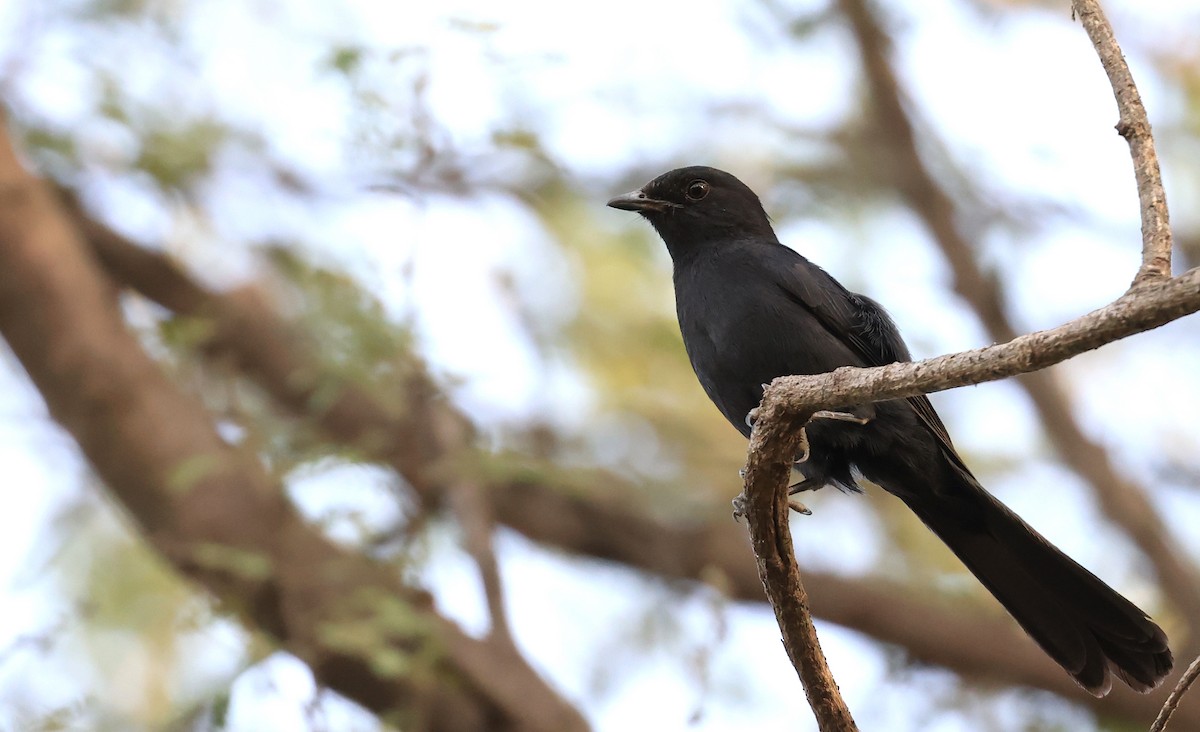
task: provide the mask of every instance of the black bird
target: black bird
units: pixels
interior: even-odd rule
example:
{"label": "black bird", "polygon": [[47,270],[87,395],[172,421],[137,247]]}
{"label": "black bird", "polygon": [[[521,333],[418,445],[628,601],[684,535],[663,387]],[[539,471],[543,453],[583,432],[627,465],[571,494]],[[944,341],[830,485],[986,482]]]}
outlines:
{"label": "black bird", "polygon": [[[610,207],[638,212],[656,228],[672,258],[677,314],[686,350],[699,381],[719,410],[745,437],[750,435],[749,413],[760,403],[764,385],[781,375],[825,373],[842,366],[870,367],[912,359],[893,321],[876,301],[849,291],[818,266],[780,243],[756,194],[731,174],[708,167],[687,167],[665,173],[638,190],[609,200]],[[1110,691],[1112,673],[1139,693],[1158,686],[1174,665],[1165,634],[1145,613],[1060,551],[982,487],[954,449],[945,427],[925,395],[839,409],[842,419],[816,419],[807,426],[810,456],[797,466],[804,478],[797,490],[815,489],[830,484],[858,493],[857,473],[899,498],[947,545],[1041,647],[1086,690],[1099,697]]]}

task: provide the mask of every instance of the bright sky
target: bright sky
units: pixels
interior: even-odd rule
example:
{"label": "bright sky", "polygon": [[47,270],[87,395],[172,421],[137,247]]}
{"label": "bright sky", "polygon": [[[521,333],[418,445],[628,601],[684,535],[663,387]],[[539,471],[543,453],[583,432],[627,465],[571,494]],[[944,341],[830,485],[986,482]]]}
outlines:
{"label": "bright sky", "polygon": [[[132,95],[156,100],[173,93],[182,109],[210,109],[257,132],[299,169],[341,195],[319,209],[303,209],[263,193],[262,174],[231,163],[211,195],[216,232],[185,230],[179,248],[205,271],[244,272],[245,260],[213,239],[240,241],[272,234],[310,239],[317,255],[342,261],[376,289],[398,316],[416,301],[428,351],[445,372],[467,377],[459,398],[470,410],[502,420],[556,403],[586,404],[586,393],[569,377],[543,384],[516,320],[500,302],[492,274],[497,267],[537,272],[526,295],[553,309],[573,306],[568,266],[534,220],[499,197],[465,201],[358,193],[387,174],[389,161],[363,161],[346,154],[348,97],[339,78],[316,72],[333,40],[382,50],[428,46],[415,60],[430,66],[429,100],[461,149],[479,147],[496,124],[529,120],[572,175],[623,190],[629,181],[610,181],[611,171],[627,163],[708,163],[755,172],[777,152],[755,126],[713,121],[713,102],[763,105],[800,128],[820,128],[848,110],[854,63],[839,32],[820,33],[798,48],[784,40],[760,5],[734,2],[611,2],[587,7],[523,0],[499,4],[209,0],[188,24],[190,97],[177,82],[179,67],[145,61],[146,48],[117,39],[60,34],[0,46],[34,52],[18,91],[25,104],[82,135],[99,160],[121,161],[133,153],[130,139],[90,119],[94,91],[80,56],[117,70]],[[1111,129],[1117,117],[1109,89],[1082,30],[1057,11],[986,19],[947,0],[887,4],[901,21],[900,66],[917,105],[949,140],[951,152],[999,190],[1057,197],[1099,222],[1090,230],[1065,221],[1020,239],[987,241],[988,253],[1015,284],[1014,303],[1025,327],[1048,327],[1111,299],[1125,287],[1135,266],[1138,225],[1127,150]],[[716,614],[704,597],[682,597],[605,564],[567,561],[505,534],[500,542],[515,631],[534,663],[584,708],[600,730],[811,728],[811,718],[778,643],[773,620],[761,607],[733,607]],[[40,543],[62,501],[75,496],[86,472],[70,442],[54,427],[17,366],[0,369],[0,461],[9,490],[7,510],[0,514],[0,648],[54,623],[47,588],[31,569],[48,560]],[[863,248],[842,246],[846,227],[815,219],[787,223],[783,240],[888,305],[920,356],[973,347],[986,339],[945,290],[946,271],[914,221],[895,215],[862,222]],[[1071,371],[1087,377],[1071,384],[1104,439],[1121,444],[1120,458],[1137,466],[1152,445],[1197,450],[1192,408],[1171,410],[1140,430],[1115,419],[1136,406],[1126,383],[1161,366],[1119,346],[1101,359],[1081,358]],[[1084,564],[1097,566],[1102,542],[1123,540],[1104,529],[1074,478],[1041,461],[992,484],[993,490]],[[943,713],[932,727],[885,655],[852,633],[823,624],[821,638],[852,709],[873,709],[863,728],[959,730],[964,721]],[[960,445],[1013,454],[1045,452],[1028,412],[1013,386],[993,385],[938,399]],[[297,710],[310,691],[306,674],[293,662],[278,658],[238,684],[275,683],[259,702],[234,705],[230,730],[304,729]],[[865,513],[831,500],[820,524],[805,525],[799,552],[811,564],[859,571],[875,554],[860,541]],[[1107,2],[1118,29],[1164,45],[1196,41],[1200,1]],[[470,561],[450,550],[428,575],[445,612],[473,630],[485,627],[483,607]],[[121,225],[152,240],[181,240],[180,230],[127,182],[112,181],[91,191],[97,200],[121,209]],[[650,598],[651,614],[681,639],[646,658],[593,629],[640,628]],[[1126,46],[1152,117],[1179,105],[1151,74],[1135,44]],[[319,512],[346,475],[316,474],[296,489],[309,511]],[[380,476],[361,471],[357,502],[379,513],[390,509]],[[729,692],[705,702],[685,654],[711,653],[712,687]],[[32,653],[0,661],[0,693],[31,669]],[[1196,507],[1163,495],[1179,526],[1200,522]],[[1107,565],[1102,572],[1136,595],[1133,567]],[[1172,385],[1179,403],[1194,405],[1200,393],[1195,382]],[[599,679],[590,660],[605,652],[618,659]],[[1183,349],[1178,358],[1200,373],[1200,351]],[[707,648],[695,639],[711,637],[721,621],[728,635]],[[397,274],[415,257],[417,265],[411,287]],[[926,673],[921,690],[954,687]],[[496,27],[471,33],[447,18]],[[370,67],[386,89],[388,65]],[[462,306],[463,293],[476,293],[480,305]],[[43,691],[69,702],[70,688]],[[1,37],[13,34],[14,4]],[[1063,724],[1083,722],[1064,709]],[[334,718],[353,712],[329,704]],[[521,61],[497,67],[494,56]],[[236,659],[211,660],[217,670]]]}

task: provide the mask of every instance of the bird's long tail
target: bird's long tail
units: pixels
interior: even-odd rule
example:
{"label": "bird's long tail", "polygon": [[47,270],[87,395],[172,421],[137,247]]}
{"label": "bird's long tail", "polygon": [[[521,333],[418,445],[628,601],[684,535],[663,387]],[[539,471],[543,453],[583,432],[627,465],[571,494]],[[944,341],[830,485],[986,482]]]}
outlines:
{"label": "bird's long tail", "polygon": [[955,477],[950,490],[900,497],[959,558],[1040,646],[1086,690],[1099,697],[1110,691],[1112,673],[1138,692],[1147,692],[1158,686],[1174,665],[1165,634],[1144,612],[1052,545],[1024,521],[967,476]]}

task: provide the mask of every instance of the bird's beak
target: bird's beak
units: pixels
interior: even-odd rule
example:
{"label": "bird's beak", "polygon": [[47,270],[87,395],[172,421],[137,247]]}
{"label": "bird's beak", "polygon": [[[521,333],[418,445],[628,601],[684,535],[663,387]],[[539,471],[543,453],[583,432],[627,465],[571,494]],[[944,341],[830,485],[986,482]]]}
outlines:
{"label": "bird's beak", "polygon": [[672,205],[670,202],[652,198],[639,189],[613,198],[606,204],[613,208],[630,211],[663,211]]}

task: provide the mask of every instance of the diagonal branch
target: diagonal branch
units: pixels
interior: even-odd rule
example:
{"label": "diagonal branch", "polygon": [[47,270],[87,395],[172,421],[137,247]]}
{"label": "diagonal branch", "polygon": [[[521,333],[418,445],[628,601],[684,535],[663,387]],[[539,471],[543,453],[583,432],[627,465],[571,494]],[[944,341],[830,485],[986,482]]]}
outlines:
{"label": "diagonal branch", "polygon": [[[916,134],[902,99],[900,86],[890,62],[891,41],[864,0],[840,0],[842,14],[847,18],[857,40],[863,67],[871,90],[873,110],[879,130],[895,158],[891,166],[894,185],[927,226],[953,270],[955,291],[972,306],[994,342],[1011,342],[1018,334],[1006,313],[1001,283],[981,270],[968,239],[979,238],[976,232],[964,235],[954,201],[936,181],[918,151]],[[1091,484],[1107,517],[1123,529],[1153,564],[1167,596],[1193,627],[1200,625],[1200,579],[1140,485],[1121,475],[1104,448],[1085,434],[1072,412],[1070,401],[1052,373],[1040,372],[1024,374],[1018,381],[1031,398],[1047,434],[1066,463]]]}
{"label": "diagonal branch", "polygon": [[895,399],[997,380],[1046,368],[1087,351],[1163,325],[1200,310],[1200,268],[1192,269],[1176,278],[1149,282],[1124,294],[1113,303],[1057,327],[1020,336],[1010,342],[914,362],[901,362],[873,368],[842,367],[831,373],[809,376],[788,376],[775,379],[765,393],[758,418],[794,422],[799,415],[842,405]]}
{"label": "diagonal branch", "polygon": [[7,138],[0,133],[0,332],[43,396],[52,415],[70,434],[154,547],[185,576],[208,589],[248,626],[261,630],[310,667],[316,680],[386,718],[403,717],[415,729],[448,732],[496,727],[547,732],[588,728],[579,713],[553,692],[517,654],[504,645],[473,639],[433,611],[430,597],[401,583],[394,569],[336,546],[300,517],[255,456],[221,440],[204,405],[172,384],[125,328],[114,289],[48,187],[24,170]]}
{"label": "diagonal branch", "polygon": [[[339,379],[333,384],[314,352],[314,343],[296,328],[284,321],[258,292],[248,288],[221,296],[204,288],[167,257],[140,247],[84,213],[72,194],[60,188],[77,225],[100,262],[113,279],[176,314],[204,319],[208,325],[199,347],[208,355],[227,359],[290,414],[313,419],[327,436],[396,468],[426,507],[442,502],[444,486],[430,469],[441,457],[463,448],[474,432],[466,417],[450,409],[429,375],[417,364],[397,388],[405,397],[405,410],[389,410],[362,387]],[[455,435],[462,441],[446,444],[446,435]]]}
{"label": "diagonal branch", "polygon": [[1153,723],[1149,732],[1164,732],[1169,722],[1176,712],[1183,698],[1200,675],[1200,657],[1196,657],[1188,667],[1162,707],[1158,716]]}

